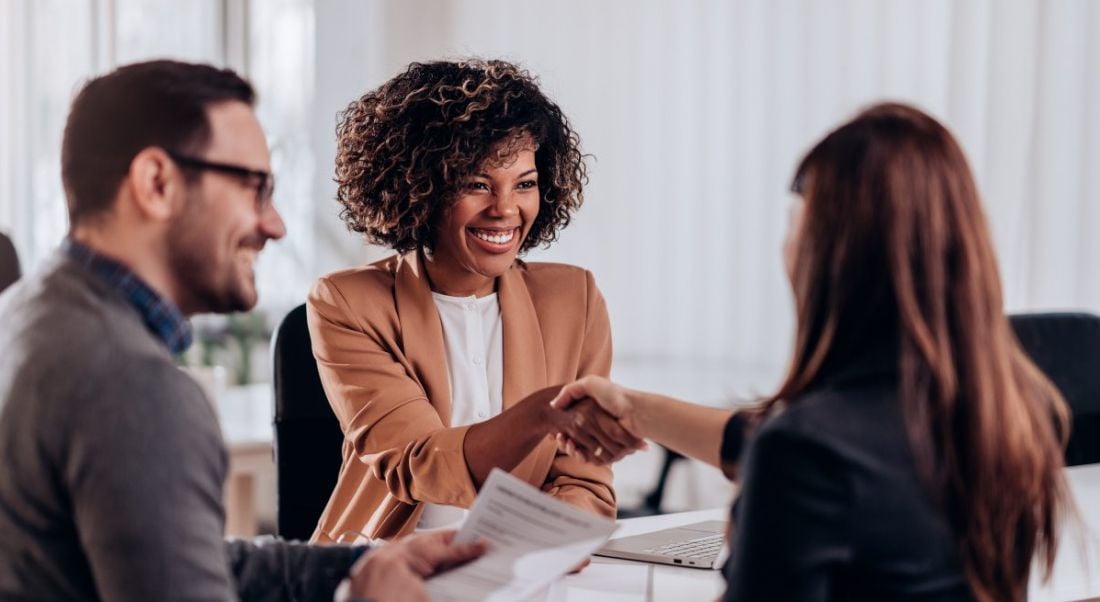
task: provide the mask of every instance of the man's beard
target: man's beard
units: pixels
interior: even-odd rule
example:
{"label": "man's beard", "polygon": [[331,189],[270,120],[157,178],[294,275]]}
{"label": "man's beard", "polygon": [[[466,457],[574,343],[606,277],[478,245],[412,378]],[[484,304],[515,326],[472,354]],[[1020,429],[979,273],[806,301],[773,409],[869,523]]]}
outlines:
{"label": "man's beard", "polygon": [[[175,221],[168,235],[168,262],[179,288],[179,296],[186,313],[226,313],[251,310],[257,299],[253,274],[243,275],[234,253],[219,260],[219,246],[221,242],[202,210],[206,203],[197,188],[189,192],[183,212]],[[251,241],[242,239],[241,245],[250,245]]]}

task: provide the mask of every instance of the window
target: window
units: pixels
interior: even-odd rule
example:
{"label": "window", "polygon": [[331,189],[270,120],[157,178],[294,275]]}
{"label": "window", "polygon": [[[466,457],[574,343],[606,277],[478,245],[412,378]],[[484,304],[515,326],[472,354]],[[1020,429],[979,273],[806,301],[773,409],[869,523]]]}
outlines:
{"label": "window", "polygon": [[65,199],[60,180],[60,142],[71,98],[87,78],[126,63],[154,58],[171,58],[232,66],[252,79],[259,95],[258,115],[268,134],[278,186],[275,200],[293,235],[269,247],[259,265],[258,280],[263,304],[283,309],[302,301],[311,279],[313,154],[308,131],[313,85],[313,0],[192,0],[8,0],[0,4],[0,76],[5,83],[0,93],[5,108],[0,114],[0,228],[12,235],[25,270],[32,269],[51,253],[67,230]]}

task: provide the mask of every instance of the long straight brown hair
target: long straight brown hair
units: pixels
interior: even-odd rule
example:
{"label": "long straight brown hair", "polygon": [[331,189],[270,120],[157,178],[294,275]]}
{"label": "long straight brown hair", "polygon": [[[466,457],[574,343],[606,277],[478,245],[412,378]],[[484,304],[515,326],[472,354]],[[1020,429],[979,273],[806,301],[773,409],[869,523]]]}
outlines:
{"label": "long straight brown hair", "polygon": [[1032,559],[1038,555],[1048,579],[1057,549],[1057,525],[1067,506],[1062,457],[1070,419],[1059,392],[1022,351],[1003,310],[1001,285],[990,237],[975,184],[961,148],[944,126],[918,109],[898,104],[881,104],[868,109],[829,134],[808,153],[797,170],[793,188],[803,196],[805,204],[792,275],[797,312],[795,349],[789,373],[776,395],[764,402],[765,412],[787,403],[875,342],[897,341],[900,396],[915,463],[952,527],[969,584],[978,600],[1024,600]]}

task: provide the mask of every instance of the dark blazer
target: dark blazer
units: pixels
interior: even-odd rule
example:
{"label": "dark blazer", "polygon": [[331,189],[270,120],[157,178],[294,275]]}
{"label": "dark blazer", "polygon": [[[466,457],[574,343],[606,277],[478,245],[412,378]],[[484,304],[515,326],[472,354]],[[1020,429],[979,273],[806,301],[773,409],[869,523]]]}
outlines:
{"label": "dark blazer", "polygon": [[[733,511],[731,557],[724,570],[729,586],[723,600],[968,601],[972,598],[948,521],[932,499],[919,476],[909,446],[899,401],[896,351],[867,356],[838,371],[762,424],[744,452],[742,494]],[[734,432],[726,439],[735,440],[741,435]],[[728,455],[736,446],[723,446]]]}

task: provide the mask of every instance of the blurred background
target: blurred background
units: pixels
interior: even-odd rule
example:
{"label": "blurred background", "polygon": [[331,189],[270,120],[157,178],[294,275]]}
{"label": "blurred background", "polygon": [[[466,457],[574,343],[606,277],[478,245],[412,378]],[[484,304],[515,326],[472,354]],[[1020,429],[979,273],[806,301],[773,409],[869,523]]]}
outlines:
{"label": "blurred background", "polygon": [[[67,228],[59,171],[60,135],[70,100],[86,78],[130,61],[167,56],[228,66],[248,76],[258,88],[258,113],[269,137],[278,183],[275,199],[290,233],[260,256],[260,307],[250,315],[197,319],[198,343],[186,357],[218,398],[228,439],[260,449],[270,438],[269,335],[284,313],[302,302],[312,281],[328,271],[381,258],[388,252],[365,244],[340,224],[332,179],[335,129],[341,108],[415,61],[472,56],[513,60],[529,69],[570,118],[592,158],[585,205],[555,246],[530,252],[527,259],[569,262],[592,269],[608,303],[615,341],[615,376],[625,382],[721,406],[753,398],[777,385],[791,341],[791,303],[779,257],[789,203],[788,183],[800,155],[829,129],[871,102],[888,99],[914,103],[942,119],[963,143],[978,181],[998,250],[1008,310],[1100,307],[1100,42],[1100,3],[1083,0],[556,0],[552,3],[493,0],[0,0],[0,230],[13,238],[24,272],[34,269],[57,245]],[[683,463],[673,469],[662,506],[666,511],[724,504],[731,490],[714,471]],[[621,504],[637,506],[656,480],[661,452],[633,457],[616,471]],[[248,483],[262,523],[273,492],[262,462]]]}

